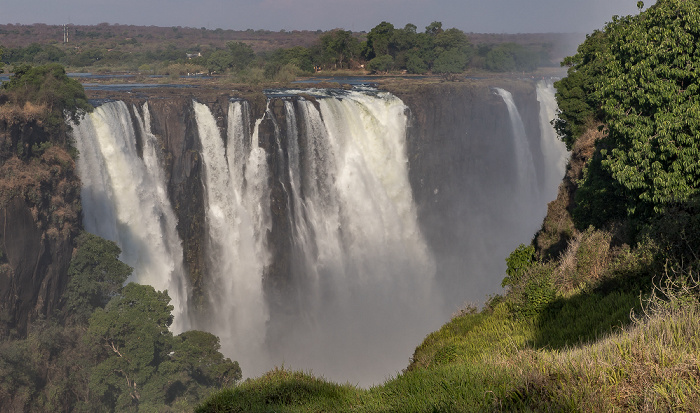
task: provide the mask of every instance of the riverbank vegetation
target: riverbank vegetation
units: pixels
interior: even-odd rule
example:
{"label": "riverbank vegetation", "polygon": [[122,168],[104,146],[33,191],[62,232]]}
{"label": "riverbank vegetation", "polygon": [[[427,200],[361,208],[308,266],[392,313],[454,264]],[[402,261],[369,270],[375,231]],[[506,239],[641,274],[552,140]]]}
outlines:
{"label": "riverbank vegetation", "polygon": [[0,25],[0,43],[6,46],[0,60],[7,65],[60,63],[73,72],[125,72],[147,76],[176,77],[199,74],[224,76],[232,81],[250,83],[291,80],[300,75],[347,73],[355,74],[382,73],[433,74],[448,76],[467,71],[506,72],[529,72],[541,66],[554,66],[561,55],[565,36],[526,35],[512,36],[503,35],[467,34],[455,28],[443,28],[441,22],[433,22],[423,30],[410,23],[401,28],[387,22],[382,22],[366,33],[343,30],[306,32],[233,31],[181,28],[165,28],[111,25],[85,26],[67,26],[64,33],[62,26],[35,25],[31,26]]}
{"label": "riverbank vegetation", "polygon": [[588,36],[576,55],[566,60],[569,75],[557,84],[560,113],[555,126],[573,154],[557,199],[550,204],[542,228],[529,245],[522,245],[508,257],[503,294],[490,297],[481,310],[469,305],[455,314],[452,320],[418,346],[407,369],[386,383],[369,389],[333,384],[308,374],[279,369],[213,396],[197,410],[201,412],[286,411],[694,411],[700,410],[700,373],[697,362],[700,339],[700,257],[700,188],[698,150],[700,143],[700,104],[696,92],[700,84],[694,68],[700,65],[700,5],[697,1],[661,0],[639,15],[613,19],[605,28]]}

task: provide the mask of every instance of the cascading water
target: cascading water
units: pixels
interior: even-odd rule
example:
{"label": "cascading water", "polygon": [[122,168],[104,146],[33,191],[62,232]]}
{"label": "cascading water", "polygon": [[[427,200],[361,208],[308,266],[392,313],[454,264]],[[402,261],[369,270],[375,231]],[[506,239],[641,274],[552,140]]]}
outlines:
{"label": "cascading water", "polygon": [[265,243],[265,236],[269,223],[263,210],[269,203],[269,194],[266,185],[267,177],[264,151],[257,146],[257,130],[251,138],[245,127],[247,113],[242,102],[232,102],[229,109],[229,132],[225,143],[210,109],[204,104],[193,102],[199,135],[202,146],[202,159],[204,164],[206,217],[208,239],[208,258],[209,274],[206,287],[208,298],[207,315],[198,323],[197,328],[209,330],[220,337],[224,351],[238,360],[248,375],[253,371],[259,373],[262,366],[266,367],[265,339],[268,311],[263,294],[263,272],[270,259]]}
{"label": "cascading water", "polygon": [[408,177],[405,143],[406,124],[405,105],[394,96],[384,93],[373,95],[351,92],[332,97],[324,92],[314,91],[318,106],[302,98],[297,99],[298,112],[302,118],[304,133],[298,134],[296,112],[291,101],[285,104],[288,129],[289,173],[295,210],[293,240],[300,257],[294,278],[297,282],[295,303],[301,310],[298,315],[283,315],[284,322],[273,324],[271,333],[284,340],[270,343],[272,359],[297,367],[310,368],[332,378],[364,384],[378,383],[405,366],[413,344],[438,324],[444,312],[439,299],[434,293],[434,264],[419,229]]}
{"label": "cascading water", "polygon": [[555,97],[555,89],[551,80],[542,80],[537,83],[536,89],[537,99],[540,104],[540,112],[541,144],[544,160],[545,175],[544,178],[544,187],[547,192],[543,195],[545,199],[554,200],[557,195],[557,189],[560,182],[565,173],[569,155],[565,144],[559,139],[551,121],[555,119],[558,106]]}
{"label": "cascading water", "polygon": [[[188,311],[189,288],[182,266],[183,251],[175,229],[177,224],[168,198],[157,139],[151,132],[149,106],[131,112],[123,102],[105,103],[73,129],[81,155],[78,164],[82,180],[85,227],[89,231],[116,241],[123,249],[122,259],[135,268],[133,280],[169,290],[175,306],[175,331],[193,327],[218,334],[225,355],[239,361],[246,376],[255,376],[277,365],[312,371],[328,378],[366,385],[378,383],[406,366],[415,345],[447,317],[440,290],[435,288],[436,266],[420,230],[408,174],[406,147],[407,108],[397,97],[375,91],[307,91],[283,91],[282,96],[270,95],[264,116],[253,123],[247,101],[230,101],[225,125],[218,125],[210,107],[193,101],[194,122],[201,149],[201,179],[206,226],[200,235],[206,262],[202,285],[201,309]],[[513,198],[518,221],[526,221],[522,211],[545,211],[530,204],[543,201],[535,195],[539,187],[523,123],[509,92],[498,89],[510,112],[519,184],[526,198]],[[136,131],[143,137],[142,159],[137,155]],[[549,165],[557,151],[542,155]],[[550,89],[538,86],[538,94],[547,97]],[[542,97],[542,111],[551,104]]]}
{"label": "cascading water", "polygon": [[511,93],[501,88],[495,88],[498,95],[502,97],[508,109],[513,134],[516,162],[518,174],[519,187],[537,194],[538,191],[537,178],[534,166],[534,161],[523,122]]}
{"label": "cascading water", "polygon": [[177,220],[170,204],[158,156],[156,139],[150,131],[150,117],[147,104],[143,106],[144,118],[138,118],[138,111],[134,108],[143,139],[143,159],[137,155],[135,131],[127,105],[122,102],[111,102],[98,107],[78,125],[73,125],[73,135],[79,152],[78,167],[83,185],[81,194],[85,229],[117,243],[122,250],[121,260],[134,268],[132,276],[127,280],[150,285],[159,290],[168,290],[174,310],[174,321],[171,329],[177,333],[190,328],[188,306],[189,286],[182,262],[183,256],[181,242],[176,231]]}

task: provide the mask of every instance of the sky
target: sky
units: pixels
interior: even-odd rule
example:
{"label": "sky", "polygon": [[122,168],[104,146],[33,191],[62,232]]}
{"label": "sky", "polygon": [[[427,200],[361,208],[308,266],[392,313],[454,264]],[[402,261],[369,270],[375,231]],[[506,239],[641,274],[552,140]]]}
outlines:
{"label": "sky", "polygon": [[[408,23],[416,24],[420,31],[433,21],[441,21],[444,28],[455,27],[466,32],[489,33],[543,33],[554,32],[587,33],[600,28],[615,15],[635,14],[637,0],[375,0],[0,0],[0,24],[30,24],[35,23],[88,25],[102,23],[165,26],[199,27],[241,30],[251,29],[280,30],[327,30],[338,28],[355,31],[368,31],[382,21],[387,21],[399,28]],[[653,1],[647,1],[648,7]]]}

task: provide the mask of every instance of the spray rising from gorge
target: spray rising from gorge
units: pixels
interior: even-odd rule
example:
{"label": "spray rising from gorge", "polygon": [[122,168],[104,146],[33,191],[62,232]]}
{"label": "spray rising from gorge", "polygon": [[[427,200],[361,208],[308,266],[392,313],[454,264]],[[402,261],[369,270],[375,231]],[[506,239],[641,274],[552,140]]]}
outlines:
{"label": "spray rising from gorge", "polygon": [[[440,324],[456,305],[444,292],[440,258],[431,237],[424,235],[426,208],[416,205],[406,140],[411,121],[408,107],[392,94],[374,91],[270,91],[263,115],[255,119],[248,101],[235,99],[219,112],[210,105],[191,101],[194,160],[201,160],[202,209],[205,215],[200,237],[205,264],[201,282],[194,289],[187,274],[189,247],[183,251],[182,212],[184,205],[167,192],[174,179],[167,170],[169,152],[151,131],[150,103],[130,107],[121,101],[103,104],[74,128],[83,185],[84,222],[87,230],[117,242],[123,250],[122,259],[134,268],[133,280],[168,290],[175,306],[173,330],[204,329],[220,336],[224,354],[240,362],[245,375],[254,376],[277,365],[306,369],[333,379],[366,385],[380,382],[405,367],[415,344]],[[511,128],[512,143],[528,149],[530,165],[519,165],[513,177],[518,186],[553,192],[535,172],[532,139]],[[531,196],[516,208],[544,215],[546,200]],[[469,278],[461,278],[462,289],[469,289]],[[522,151],[504,151],[522,157]],[[508,163],[517,161],[508,154]]]}

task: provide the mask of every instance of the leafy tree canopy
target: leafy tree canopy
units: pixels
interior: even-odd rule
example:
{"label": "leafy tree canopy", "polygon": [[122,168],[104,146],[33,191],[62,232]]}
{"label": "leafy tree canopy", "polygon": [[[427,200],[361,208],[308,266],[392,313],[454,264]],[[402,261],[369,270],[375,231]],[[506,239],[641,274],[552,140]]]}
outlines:
{"label": "leafy tree canopy", "polygon": [[325,60],[331,62],[339,68],[344,68],[348,66],[349,60],[358,57],[361,51],[361,45],[358,39],[354,37],[351,31],[337,29],[325,34],[321,38],[321,47],[323,51]]}
{"label": "leafy tree canopy", "polygon": [[45,105],[48,109],[48,116],[47,120],[49,128],[55,130],[61,130],[65,125],[64,116],[68,116],[74,122],[79,122],[82,111],[92,111],[92,107],[88,102],[82,86],[77,80],[69,78],[66,74],[64,67],[56,63],[33,67],[24,63],[13,67],[13,75],[10,80],[2,85],[3,90],[8,93],[15,102],[21,106],[28,101],[40,105]]}
{"label": "leafy tree canopy", "polygon": [[564,59],[561,65],[569,67],[566,77],[555,83],[557,101],[560,112],[554,123],[555,129],[570,151],[576,139],[592,124],[596,121],[602,121],[601,105],[596,93],[596,84],[601,81],[603,66],[602,55],[608,47],[608,38],[606,32],[597,30],[587,36],[586,39],[578,48],[577,54]]}
{"label": "leafy tree canopy", "polygon": [[68,273],[70,280],[62,298],[64,302],[64,310],[69,317],[73,318],[78,322],[86,322],[95,309],[104,307],[120,290],[133,269],[118,259],[121,251],[115,243],[84,231],[77,239],[77,249],[71,261]]}
{"label": "leafy tree canopy", "polygon": [[576,197],[578,206],[573,213],[579,227],[596,226],[625,217],[644,223],[673,206],[684,204],[699,196],[700,184],[700,80],[697,74],[700,61],[700,3],[696,1],[659,0],[655,5],[636,16],[616,17],[603,30],[588,37],[577,54],[564,62],[570,65],[569,76],[557,84],[560,89],[557,96],[561,112],[555,126],[570,147],[590,119],[606,123],[607,135],[597,143],[597,151],[587,168]]}
{"label": "leafy tree canopy", "polygon": [[369,60],[384,55],[390,55],[390,46],[393,33],[395,29],[393,25],[390,23],[383,21],[368,32],[364,53],[364,56]]}
{"label": "leafy tree canopy", "polygon": [[95,345],[95,353],[99,362],[90,372],[89,390],[95,403],[117,411],[141,410],[146,411],[157,411],[164,406],[186,405],[190,402],[199,400],[213,390],[225,385],[232,385],[241,378],[241,370],[238,364],[223,356],[219,351],[220,345],[217,337],[209,333],[198,331],[188,331],[174,337],[169,328],[172,322],[170,299],[167,292],[159,292],[150,286],[131,283],[121,289],[118,295],[113,297],[104,309],[98,308],[91,316],[85,340]]}
{"label": "leafy tree canopy", "polygon": [[605,64],[599,93],[603,112],[609,130],[607,139],[612,149],[602,152],[604,169],[629,192],[628,213],[646,215],[663,210],[666,206],[685,201],[698,194],[700,183],[700,80],[697,73],[700,61],[700,5],[697,1],[661,0],[639,16],[620,20],[609,25],[610,47],[604,56]]}

